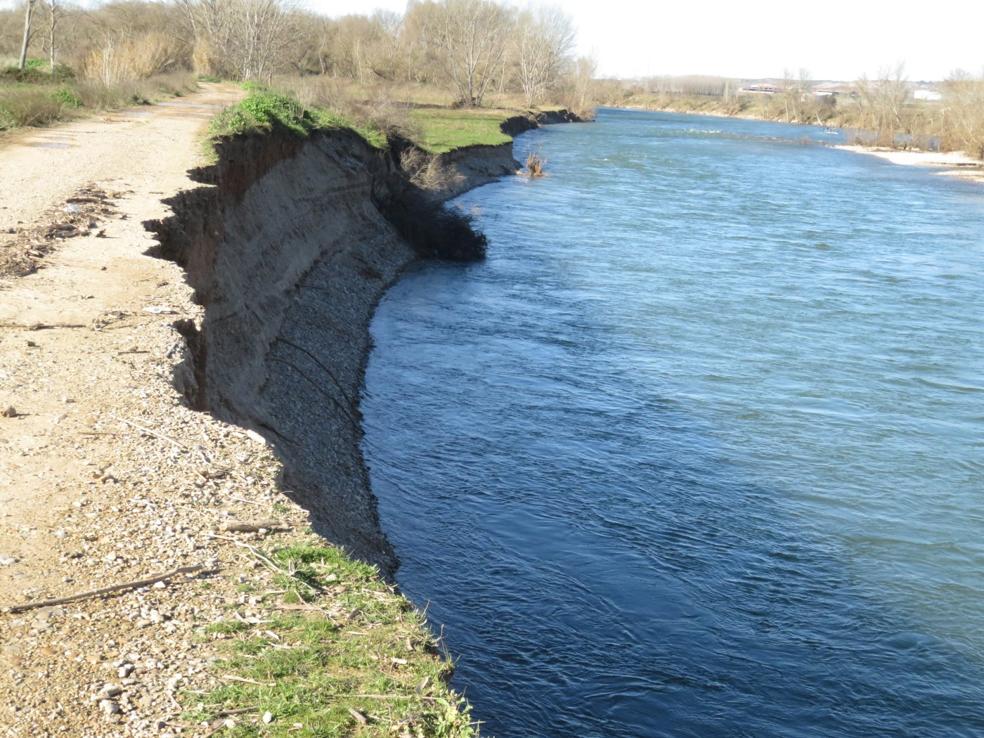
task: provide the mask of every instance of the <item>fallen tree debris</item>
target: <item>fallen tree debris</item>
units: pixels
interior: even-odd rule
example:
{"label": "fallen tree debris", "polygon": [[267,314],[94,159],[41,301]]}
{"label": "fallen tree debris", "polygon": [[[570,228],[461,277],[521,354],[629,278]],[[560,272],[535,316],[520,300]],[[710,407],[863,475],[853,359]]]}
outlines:
{"label": "fallen tree debris", "polygon": [[0,607],[0,612],[19,613],[51,606],[67,604],[87,599],[91,599],[141,588],[185,574],[204,573],[213,571],[200,564],[196,564],[177,568],[171,571],[145,578],[63,597]]}

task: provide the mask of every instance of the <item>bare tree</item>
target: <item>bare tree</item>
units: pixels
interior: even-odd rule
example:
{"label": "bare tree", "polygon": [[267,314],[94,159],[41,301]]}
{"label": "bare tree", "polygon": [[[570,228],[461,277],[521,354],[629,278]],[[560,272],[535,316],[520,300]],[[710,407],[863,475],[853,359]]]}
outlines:
{"label": "bare tree", "polygon": [[962,150],[979,159],[984,159],[984,75],[980,78],[973,78],[968,73],[957,71],[943,83],[943,113],[941,143],[945,148]]}
{"label": "bare tree", "polygon": [[905,105],[910,95],[910,86],[904,74],[904,68],[901,64],[891,71],[883,71],[875,82],[863,77],[855,83],[855,89],[858,96],[859,114],[858,127],[874,135],[875,144],[891,147],[895,145],[897,133],[905,131],[903,115]]}
{"label": "bare tree", "polygon": [[575,31],[571,19],[559,8],[541,7],[534,11],[528,11],[521,14],[517,22],[518,68],[519,81],[528,107],[533,107],[543,101],[550,87],[557,81],[573,47],[575,39]]}
{"label": "bare tree", "polygon": [[49,5],[48,44],[49,48],[50,70],[51,74],[54,75],[56,66],[56,33],[57,25],[61,15],[61,9],[56,0],[49,0]]}
{"label": "bare tree", "polygon": [[458,104],[468,106],[480,106],[487,92],[501,70],[511,24],[511,14],[506,8],[490,0],[442,0],[435,36],[441,50],[446,71],[455,90]]}
{"label": "bare tree", "polygon": [[195,42],[195,61],[199,71],[232,76],[245,80],[266,79],[284,63],[291,40],[295,16],[289,3],[283,0],[177,0],[184,11]]}
{"label": "bare tree", "polygon": [[19,70],[23,71],[26,67],[28,48],[30,43],[32,32],[32,16],[36,0],[26,0],[23,34],[18,66]]}
{"label": "bare tree", "polygon": [[575,61],[572,73],[572,85],[571,98],[568,106],[577,114],[586,117],[593,114],[595,86],[595,80],[597,72],[597,61],[592,57],[582,56]]}

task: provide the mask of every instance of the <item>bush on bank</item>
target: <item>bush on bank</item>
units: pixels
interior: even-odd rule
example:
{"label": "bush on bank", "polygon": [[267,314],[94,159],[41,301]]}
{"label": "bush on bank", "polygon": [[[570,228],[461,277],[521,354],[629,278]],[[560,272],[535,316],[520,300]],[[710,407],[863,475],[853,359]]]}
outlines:
{"label": "bush on bank", "polygon": [[339,113],[326,109],[305,107],[294,97],[254,84],[243,85],[249,93],[240,102],[227,108],[214,118],[209,127],[209,140],[214,141],[220,138],[253,133],[262,133],[278,130],[300,137],[305,137],[318,130],[348,128],[354,130],[375,148],[386,148],[387,138],[385,131],[349,120]]}

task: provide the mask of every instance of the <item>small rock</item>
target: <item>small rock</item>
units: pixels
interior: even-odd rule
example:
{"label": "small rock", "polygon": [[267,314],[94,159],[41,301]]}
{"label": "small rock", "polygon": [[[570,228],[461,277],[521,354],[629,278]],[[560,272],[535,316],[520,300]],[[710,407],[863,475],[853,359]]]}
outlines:
{"label": "small rock", "polygon": [[109,699],[104,699],[99,701],[99,708],[106,717],[119,714],[121,710],[119,705],[116,701]]}
{"label": "small rock", "polygon": [[262,719],[263,723],[268,724],[273,721],[273,716],[271,712],[268,711],[263,714]]}
{"label": "small rock", "polygon": [[0,566],[9,566],[17,563],[17,559],[15,557],[7,556],[0,555]]}
{"label": "small rock", "polygon": [[7,406],[0,414],[4,417],[10,418],[14,418],[18,417],[18,411],[12,406]]}
{"label": "small rock", "polygon": [[118,676],[121,678],[128,678],[135,668],[133,664],[129,663],[125,663],[119,667],[118,672]]}
{"label": "small rock", "polygon": [[102,687],[97,696],[98,699],[108,699],[119,696],[123,692],[122,688],[115,684],[107,683]]}

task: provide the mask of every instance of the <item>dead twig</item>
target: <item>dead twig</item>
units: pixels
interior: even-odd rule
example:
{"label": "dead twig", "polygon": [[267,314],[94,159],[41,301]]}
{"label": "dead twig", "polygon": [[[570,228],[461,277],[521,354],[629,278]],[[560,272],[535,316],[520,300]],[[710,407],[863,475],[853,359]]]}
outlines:
{"label": "dead twig", "polygon": [[310,583],[299,577],[293,572],[280,566],[258,549],[233,537],[210,533],[209,537],[215,539],[228,541],[239,547],[250,551],[262,564],[275,573],[286,577],[306,587],[312,592],[319,594],[323,592],[323,589]]}
{"label": "dead twig", "polygon": [[171,437],[147,427],[120,417],[111,414],[112,418],[143,433],[167,442],[182,450],[190,452],[196,450],[206,464],[211,464],[212,460],[203,449],[199,446],[193,448]]}
{"label": "dead twig", "polygon": [[6,328],[18,330],[35,331],[66,328],[64,329],[82,329],[90,327],[84,324],[62,323],[44,323],[22,324],[10,322],[0,322],[0,328]]}
{"label": "dead twig", "polygon": [[265,520],[256,522],[236,521],[231,521],[226,523],[222,526],[222,530],[226,532],[244,532],[253,533],[261,530],[265,530],[273,532],[285,532],[292,529],[288,526],[276,520]]}
{"label": "dead twig", "polygon": [[175,446],[183,450],[190,451],[190,448],[185,444],[164,434],[139,424],[119,417],[115,415],[110,415],[116,420],[141,432],[148,435],[170,443]]}
{"label": "dead twig", "polygon": [[156,575],[147,578],[119,584],[63,597],[2,607],[0,610],[12,613],[18,613],[50,606],[67,604],[87,599],[96,598],[153,585],[158,582],[167,580],[183,574],[200,573],[213,570],[209,570],[203,565],[197,564],[178,568],[171,571]]}

